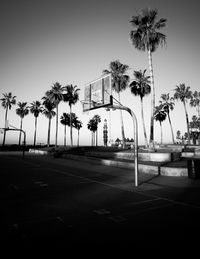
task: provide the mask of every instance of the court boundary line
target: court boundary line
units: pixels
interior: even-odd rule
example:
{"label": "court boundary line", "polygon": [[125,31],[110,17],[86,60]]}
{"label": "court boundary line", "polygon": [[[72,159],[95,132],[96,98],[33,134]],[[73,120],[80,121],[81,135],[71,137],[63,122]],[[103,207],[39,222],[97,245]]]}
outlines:
{"label": "court boundary line", "polygon": [[132,189],[126,189],[119,186],[118,186],[111,184],[106,183],[96,180],[86,177],[82,176],[67,172],[65,172],[61,170],[47,167],[47,169],[52,170],[50,171],[61,173],[61,174],[70,176],[82,179],[87,180],[90,182],[93,182],[99,184],[116,189],[118,189],[124,191],[136,193],[147,197],[152,198],[164,200],[169,202],[173,204],[180,205],[185,207],[189,207],[197,209],[200,209],[200,206],[188,203],[182,202],[167,198],[158,196],[158,195],[153,194],[145,193],[144,192],[140,190],[136,190],[137,187],[132,187]]}

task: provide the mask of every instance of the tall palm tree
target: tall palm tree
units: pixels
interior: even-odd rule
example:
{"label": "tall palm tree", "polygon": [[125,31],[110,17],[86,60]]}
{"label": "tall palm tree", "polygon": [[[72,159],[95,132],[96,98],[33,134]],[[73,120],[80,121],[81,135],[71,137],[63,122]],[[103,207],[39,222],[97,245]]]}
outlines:
{"label": "tall palm tree", "polygon": [[41,107],[41,102],[36,100],[37,101],[34,101],[31,103],[29,108],[31,113],[34,115],[35,119],[35,123],[34,138],[34,147],[36,143],[37,125],[37,120],[40,113],[42,113],[43,109],[42,105]]}
{"label": "tall palm tree", "polygon": [[200,92],[194,91],[194,93],[193,93],[190,101],[190,105],[193,107],[196,107],[197,111],[197,114],[200,119]]}
{"label": "tall palm tree", "polygon": [[163,136],[162,127],[162,123],[166,118],[167,114],[166,112],[160,104],[159,106],[155,106],[154,117],[154,118],[157,122],[158,120],[160,124],[161,136],[161,145],[163,142]]}
{"label": "tall palm tree", "polygon": [[172,137],[172,142],[175,143],[174,135],[171,121],[170,114],[170,109],[171,111],[173,110],[175,105],[174,100],[174,98],[169,96],[169,92],[168,94],[162,94],[161,97],[160,103],[162,106],[162,110],[163,108],[166,113],[167,113],[168,119],[170,126]]}
{"label": "tall palm tree", "polygon": [[166,36],[158,31],[165,27],[167,20],[162,18],[158,20],[158,13],[157,9],[146,8],[141,10],[139,14],[135,16],[132,16],[132,20],[130,22],[134,29],[130,33],[130,38],[135,48],[141,51],[148,51],[149,68],[151,84],[151,90],[152,94],[151,103],[151,111],[150,132],[150,146],[154,147],[154,119],[155,99],[155,95],[154,78],[152,60],[152,54],[161,44],[161,46],[166,43]]}
{"label": "tall palm tree", "polygon": [[75,85],[74,87],[72,84],[70,85],[65,86],[66,93],[63,94],[63,98],[65,102],[68,102],[70,109],[70,132],[71,146],[73,146],[73,141],[72,124],[72,105],[74,105],[78,102],[79,98],[79,93],[80,89],[76,87],[78,86]]}
{"label": "tall palm tree", "polygon": [[[10,92],[8,93],[3,94],[4,97],[0,99],[2,103],[1,103],[3,108],[5,109],[5,123],[4,121],[5,127],[4,125],[5,129],[7,126],[7,122],[8,110],[9,110],[13,107],[11,106],[16,104],[16,96],[12,96],[12,93]],[[4,130],[4,133],[2,146],[6,145],[5,144],[6,134],[6,130]]]}
{"label": "tall palm tree", "polygon": [[[104,70],[103,71],[104,74],[108,74],[111,73],[112,81],[112,88],[116,91],[118,95],[118,100],[120,104],[121,102],[121,100],[120,93],[127,88],[129,81],[130,78],[129,77],[126,73],[129,67],[128,65],[124,64],[122,64],[119,60],[115,60],[111,62],[110,61],[109,70],[106,69]],[[124,126],[122,114],[122,110],[120,108],[121,124],[121,130],[122,134],[123,148],[125,148],[125,139]]]}
{"label": "tall palm tree", "polygon": [[77,130],[78,132],[77,145],[78,146],[79,146],[79,142],[80,130],[82,127],[82,122],[80,120],[76,119],[74,122],[74,126]]}
{"label": "tall palm tree", "polygon": [[20,121],[20,126],[19,141],[19,145],[21,145],[21,133],[23,121],[23,119],[27,114],[28,116],[29,110],[27,106],[27,102],[19,102],[17,103],[18,107],[16,110],[16,114],[19,115],[21,120]]}
{"label": "tall palm tree", "polygon": [[190,100],[192,96],[192,91],[190,90],[190,86],[186,86],[184,83],[180,83],[182,84],[177,85],[175,89],[174,88],[175,93],[174,94],[174,98],[175,100],[179,100],[183,103],[185,112],[186,119],[187,131],[188,138],[188,142],[190,145],[190,140],[189,123],[188,114],[187,110],[186,105],[187,100]]}
{"label": "tall palm tree", "polygon": [[93,119],[96,124],[97,124],[96,135],[96,147],[98,144],[98,125],[101,121],[101,117],[98,115],[94,115]]}
{"label": "tall palm tree", "polygon": [[146,147],[148,147],[148,142],[147,137],[145,124],[144,117],[143,102],[143,98],[149,94],[150,94],[151,90],[150,82],[149,80],[150,76],[145,76],[146,70],[146,68],[144,71],[140,70],[141,71],[134,71],[134,74],[135,80],[131,82],[129,86],[131,90],[131,93],[135,95],[135,96],[139,96],[141,101],[141,115],[142,119],[144,136],[145,142]]}
{"label": "tall palm tree", "polygon": [[60,83],[58,82],[57,82],[52,85],[50,90],[46,92],[46,96],[55,104],[56,110],[56,128],[55,143],[55,147],[57,147],[58,131],[58,107],[59,103],[63,100],[63,93],[64,89]]}
{"label": "tall palm tree", "polygon": [[55,110],[54,112],[55,106],[55,104],[46,96],[45,95],[42,99],[43,101],[44,109],[42,113],[47,117],[49,121],[48,126],[47,143],[47,147],[51,146],[50,145],[50,140],[51,124],[51,120],[56,114]]}

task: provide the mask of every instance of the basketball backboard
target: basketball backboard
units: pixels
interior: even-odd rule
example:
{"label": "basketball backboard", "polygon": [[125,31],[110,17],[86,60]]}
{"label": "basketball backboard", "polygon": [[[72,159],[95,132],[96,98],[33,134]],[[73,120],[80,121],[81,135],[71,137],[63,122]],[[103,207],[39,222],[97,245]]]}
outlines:
{"label": "basketball backboard", "polygon": [[108,106],[109,105],[112,103],[111,84],[111,73],[89,83],[85,85],[84,100],[82,101],[83,107],[83,112],[84,112],[95,109]]}

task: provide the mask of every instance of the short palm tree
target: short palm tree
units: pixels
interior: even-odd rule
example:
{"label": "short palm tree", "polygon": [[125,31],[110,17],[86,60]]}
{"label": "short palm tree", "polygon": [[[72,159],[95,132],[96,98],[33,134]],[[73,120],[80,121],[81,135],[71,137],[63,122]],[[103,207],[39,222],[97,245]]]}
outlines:
{"label": "short palm tree", "polygon": [[158,120],[160,124],[161,136],[161,145],[163,142],[163,136],[162,127],[162,123],[166,118],[167,114],[166,112],[162,107],[162,105],[158,105],[160,106],[155,106],[154,118],[157,122]]}
{"label": "short palm tree", "polygon": [[60,83],[58,82],[57,82],[52,85],[50,90],[46,92],[46,96],[55,104],[56,110],[56,128],[55,143],[55,147],[57,147],[58,131],[58,107],[59,103],[63,100],[63,93],[64,89]]}
{"label": "short palm tree", "polygon": [[91,138],[91,145],[94,146],[95,144],[95,133],[97,129],[97,125],[96,121],[92,118],[93,119],[90,119],[87,125],[87,127],[91,132],[92,133]]}
{"label": "short palm tree", "polygon": [[190,90],[190,86],[186,86],[184,83],[180,83],[182,84],[177,85],[175,89],[174,88],[175,93],[174,94],[174,98],[175,100],[179,100],[183,103],[185,112],[186,120],[187,130],[188,142],[190,145],[190,140],[189,123],[188,114],[187,110],[186,105],[187,100],[190,100],[192,96],[192,91]]}
{"label": "short palm tree", "polygon": [[177,130],[176,134],[176,138],[178,141],[179,143],[182,139],[181,132],[180,130]]}
{"label": "short palm tree", "polygon": [[74,122],[74,126],[77,130],[78,132],[77,145],[78,146],[79,146],[79,142],[80,130],[82,127],[82,122],[80,120],[76,119]]}
{"label": "short palm tree", "polygon": [[152,53],[161,45],[166,44],[166,36],[158,31],[165,27],[167,20],[162,18],[158,20],[158,13],[157,9],[146,8],[141,10],[139,14],[135,16],[132,16],[132,20],[130,22],[134,29],[130,33],[130,38],[135,48],[141,51],[147,51],[148,53],[149,64],[149,68],[151,84],[151,91],[152,95],[151,102],[151,111],[150,132],[150,139],[149,143],[153,148],[154,144],[154,120],[155,98],[155,93],[154,80],[152,60]]}
{"label": "short palm tree", "polygon": [[43,108],[40,101],[33,101],[30,105],[29,110],[30,108],[30,112],[34,115],[35,119],[35,123],[34,138],[34,147],[36,143],[37,125],[37,121],[39,114],[43,112]]}
{"label": "short palm tree", "polygon": [[66,126],[69,126],[70,124],[70,116],[67,116],[70,114],[64,113],[63,114],[60,118],[60,122],[63,126],[64,124],[64,145],[66,148]]}
{"label": "short palm tree", "polygon": [[19,145],[21,145],[21,133],[23,121],[23,119],[27,114],[28,116],[29,110],[27,106],[27,102],[19,102],[17,103],[18,107],[16,110],[16,114],[19,115],[21,120],[20,121],[20,126],[19,141]]}
{"label": "short palm tree", "polygon": [[197,114],[200,119],[200,92],[194,91],[194,93],[193,93],[191,98],[190,100],[190,104],[192,107],[196,107],[197,111]]}
{"label": "short palm tree", "polygon": [[136,96],[139,96],[141,101],[141,115],[142,119],[144,136],[145,142],[146,147],[148,147],[148,142],[147,137],[145,124],[144,117],[143,102],[143,98],[149,94],[150,94],[151,90],[150,82],[149,80],[150,76],[145,76],[146,70],[146,68],[144,71],[140,70],[141,71],[134,71],[134,74],[135,80],[131,82],[129,86],[132,94]]}
{"label": "short palm tree", "polygon": [[[5,129],[7,127],[7,123],[8,111],[9,110],[13,107],[11,106],[16,104],[16,96],[12,96],[12,93],[10,92],[8,93],[3,94],[4,97],[0,99],[2,103],[2,106],[5,110],[5,123],[4,121],[5,127],[4,125]],[[6,134],[6,130],[4,130],[4,133],[2,146],[6,145],[5,144]]]}
{"label": "short palm tree", "polygon": [[98,146],[98,125],[101,121],[101,117],[98,115],[94,115],[93,119],[97,126],[96,133],[96,146]]}
{"label": "short palm tree", "polygon": [[45,96],[42,98],[43,102],[44,108],[42,113],[47,117],[49,121],[48,125],[47,142],[47,147],[51,146],[50,145],[50,140],[51,124],[51,120],[56,114],[55,110],[54,112],[55,106],[55,104],[46,96]]}
{"label": "short palm tree", "polygon": [[162,94],[161,97],[160,104],[162,105],[162,109],[167,113],[168,119],[170,126],[172,137],[172,142],[175,143],[174,135],[171,121],[170,114],[170,109],[171,111],[173,110],[175,105],[174,100],[174,98],[169,96],[169,92],[168,94]]}
{"label": "short palm tree", "polygon": [[193,144],[196,144],[196,142],[199,138],[200,134],[199,136],[200,132],[200,118],[199,118],[195,115],[192,116],[192,121],[189,122],[191,131],[191,135],[193,139]]}
{"label": "short palm tree", "polygon": [[79,93],[80,89],[76,87],[78,86],[75,85],[74,87],[71,83],[71,85],[68,85],[63,88],[65,89],[66,93],[63,94],[63,100],[66,102],[68,102],[70,109],[70,124],[71,122],[70,127],[70,132],[71,146],[73,146],[73,141],[72,124],[72,116],[71,118],[72,110],[72,105],[74,105],[78,102],[79,98]]}
{"label": "short palm tree", "polygon": [[[104,74],[108,74],[111,73],[112,81],[112,88],[117,92],[118,96],[118,100],[121,105],[120,94],[121,92],[127,88],[128,84],[130,79],[128,75],[126,75],[127,69],[128,71],[129,66],[125,64],[122,64],[119,60],[115,60],[111,62],[110,61],[109,70],[106,69],[104,70],[103,71]],[[122,110],[120,108],[121,124],[121,128],[122,136],[123,146],[125,149],[125,139],[124,126],[122,114]]]}

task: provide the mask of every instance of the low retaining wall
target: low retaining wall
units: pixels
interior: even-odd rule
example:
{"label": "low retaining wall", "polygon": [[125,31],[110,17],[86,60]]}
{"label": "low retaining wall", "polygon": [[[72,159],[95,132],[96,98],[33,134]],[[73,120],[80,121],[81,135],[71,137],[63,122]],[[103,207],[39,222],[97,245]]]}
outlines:
{"label": "low retaining wall", "polygon": [[163,165],[160,169],[160,175],[167,176],[188,176],[188,169],[186,168],[181,168],[167,167],[163,167]]}
{"label": "low retaining wall", "polygon": [[29,149],[29,153],[31,153],[41,155],[47,155],[48,153],[48,151],[41,150],[33,149]]}
{"label": "low retaining wall", "polygon": [[[117,160],[102,159],[101,162],[101,164],[108,166],[113,166],[123,168],[130,169],[134,169],[135,167],[134,163],[130,162],[117,161]],[[159,174],[159,168],[158,166],[150,165],[138,164],[138,167],[139,173],[143,173],[157,175]]]}
{"label": "low retaining wall", "polygon": [[[138,160],[141,161],[161,162],[168,162],[175,161],[180,159],[181,153],[177,152],[172,153],[164,152],[163,153],[157,152],[143,152],[145,153],[139,152],[138,155]],[[115,154],[115,158],[122,159],[134,160],[134,153],[128,153],[118,152],[116,153]]]}

